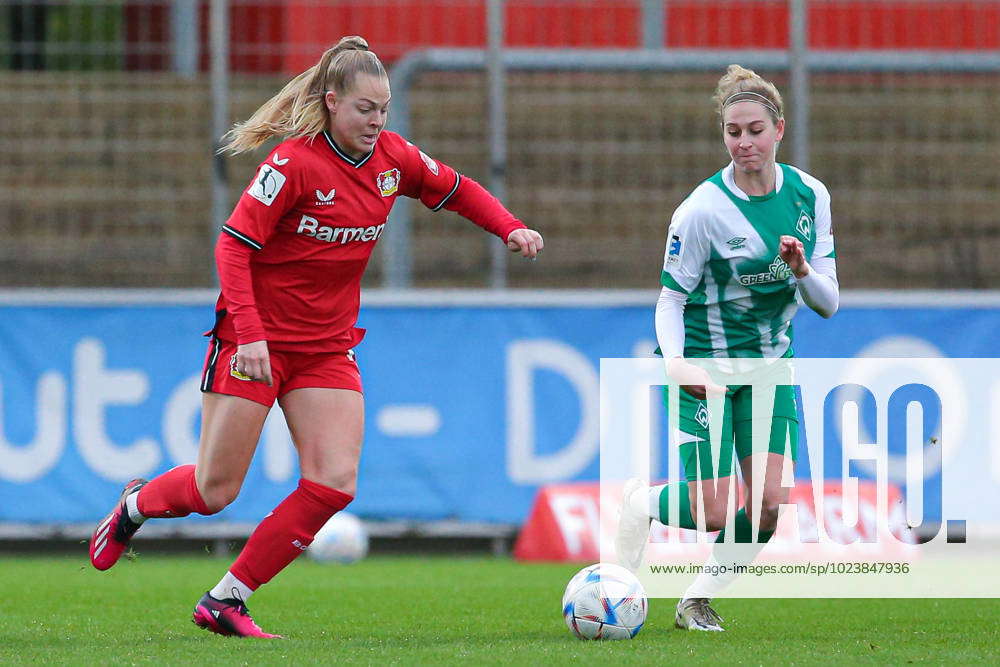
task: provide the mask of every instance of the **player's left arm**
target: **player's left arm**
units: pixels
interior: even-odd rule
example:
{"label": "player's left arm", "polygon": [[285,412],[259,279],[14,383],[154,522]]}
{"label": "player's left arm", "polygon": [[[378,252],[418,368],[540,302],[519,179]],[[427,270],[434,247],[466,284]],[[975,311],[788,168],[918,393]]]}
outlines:
{"label": "player's left arm", "polygon": [[816,193],[815,225],[816,241],[810,262],[806,260],[802,243],[793,236],[781,236],[779,251],[782,258],[792,271],[796,279],[799,292],[807,305],[824,318],[832,317],[839,308],[839,283],[837,277],[829,193],[823,185],[817,181],[818,187],[813,188]]}
{"label": "player's left arm", "polygon": [[502,203],[475,180],[460,174],[449,166],[424,154],[415,146],[407,143],[406,154],[409,165],[404,173],[401,191],[404,195],[420,199],[425,206],[435,211],[444,209],[456,212],[501,239],[512,252],[520,252],[525,258],[535,258],[545,245],[541,233],[528,228],[507,209]]}

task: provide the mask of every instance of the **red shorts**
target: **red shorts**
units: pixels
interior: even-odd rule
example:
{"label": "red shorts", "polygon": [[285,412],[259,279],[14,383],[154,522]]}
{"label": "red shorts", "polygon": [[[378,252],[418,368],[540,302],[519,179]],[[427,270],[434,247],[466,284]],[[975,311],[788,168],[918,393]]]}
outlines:
{"label": "red shorts", "polygon": [[269,386],[263,382],[243,379],[234,367],[237,344],[214,337],[210,340],[202,377],[201,390],[246,398],[269,407],[273,405],[274,401],[290,391],[301,388],[325,388],[346,389],[362,392],[361,375],[352,351],[309,353],[287,351],[269,350],[269,359],[274,386]]}

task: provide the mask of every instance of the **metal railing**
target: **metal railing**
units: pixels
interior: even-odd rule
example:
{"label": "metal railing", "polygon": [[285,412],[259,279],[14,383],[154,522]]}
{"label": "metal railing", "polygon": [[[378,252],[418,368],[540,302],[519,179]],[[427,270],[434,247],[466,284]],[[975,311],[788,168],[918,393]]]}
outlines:
{"label": "metal railing", "polygon": [[[800,58],[785,50],[746,50],[724,51],[687,50],[582,50],[506,49],[500,52],[504,71],[653,72],[699,71],[723,71],[729,64],[737,62],[752,68],[765,71],[798,71],[789,94],[791,107],[795,109],[795,125],[799,125],[794,160],[801,165],[807,164],[809,151],[808,124],[809,105],[807,92],[809,72],[885,72],[1000,73],[1000,53],[929,51],[858,51],[854,52],[807,50],[799,43]],[[393,101],[392,129],[404,136],[410,136],[411,91],[417,78],[424,73],[436,71],[469,71],[484,70],[490,66],[489,52],[481,49],[430,49],[411,53],[392,67]],[[413,285],[413,265],[411,249],[412,221],[412,203],[401,197],[392,210],[389,219],[393,232],[382,241],[388,246],[383,255],[384,287],[405,288]],[[498,101],[489,106],[495,109],[503,108]]]}

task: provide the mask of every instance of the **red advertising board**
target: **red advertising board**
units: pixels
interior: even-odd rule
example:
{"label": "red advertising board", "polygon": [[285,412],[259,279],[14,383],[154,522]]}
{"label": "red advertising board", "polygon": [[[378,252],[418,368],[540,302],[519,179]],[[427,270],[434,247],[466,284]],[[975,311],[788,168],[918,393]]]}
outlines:
{"label": "red advertising board", "polygon": [[[822,518],[818,520],[812,483],[800,482],[791,490],[789,503],[795,510],[782,516],[778,530],[761,556],[762,560],[793,558],[808,544],[815,558],[821,530],[832,546],[821,553],[829,560],[872,559],[890,559],[903,553],[914,540],[906,525],[901,493],[898,487],[889,484],[885,500],[889,527],[894,539],[874,540],[878,532],[877,515],[877,487],[873,482],[857,481],[857,508],[846,512],[845,494],[841,482],[827,480],[822,487]],[[520,561],[541,561],[594,562],[600,560],[600,544],[613,544],[621,488],[610,484],[603,496],[599,482],[544,486],[539,492],[532,510],[515,544],[514,555]],[[696,531],[671,528],[653,521],[648,550],[649,559],[658,561],[685,560],[709,554],[712,538],[699,542]],[[840,545],[853,545],[850,550],[843,549]],[[847,498],[854,497],[853,491],[848,490]],[[847,518],[853,512],[856,516]]]}

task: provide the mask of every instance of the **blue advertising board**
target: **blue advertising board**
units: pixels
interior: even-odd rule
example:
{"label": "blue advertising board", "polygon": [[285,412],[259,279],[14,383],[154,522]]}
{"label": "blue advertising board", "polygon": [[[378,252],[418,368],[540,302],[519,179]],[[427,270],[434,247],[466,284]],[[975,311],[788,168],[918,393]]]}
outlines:
{"label": "blue advertising board", "polygon": [[[598,478],[598,368],[602,357],[648,356],[654,347],[652,295],[615,300],[595,294],[496,302],[493,297],[366,299],[359,322],[369,333],[356,352],[365,384],[367,420],[355,512],[368,518],[519,523],[525,519],[539,484]],[[0,522],[92,522],[105,513],[124,482],[136,476],[148,477],[196,458],[200,408],[199,379],[208,341],[199,334],[212,325],[212,298],[205,296],[178,302],[120,298],[101,304],[69,299],[40,301],[0,299]],[[994,332],[1000,329],[1000,307],[921,305],[850,305],[850,300],[830,321],[803,310],[795,321],[795,349],[799,356],[848,358],[877,351],[923,356],[996,357]],[[257,522],[295,486],[298,465],[279,410],[273,410],[239,500],[211,520]]]}

